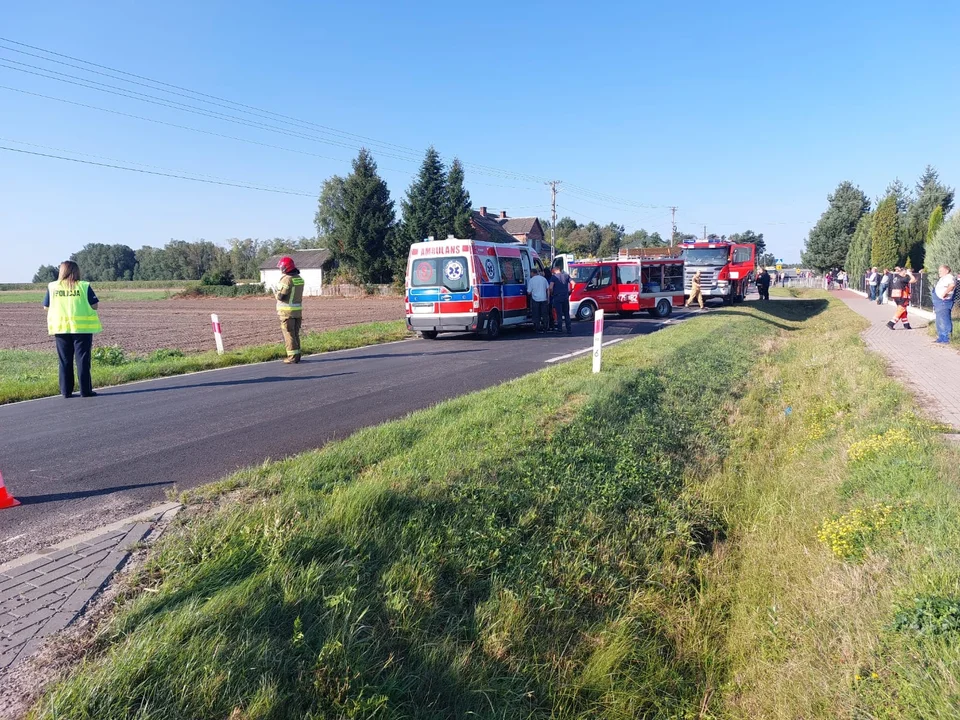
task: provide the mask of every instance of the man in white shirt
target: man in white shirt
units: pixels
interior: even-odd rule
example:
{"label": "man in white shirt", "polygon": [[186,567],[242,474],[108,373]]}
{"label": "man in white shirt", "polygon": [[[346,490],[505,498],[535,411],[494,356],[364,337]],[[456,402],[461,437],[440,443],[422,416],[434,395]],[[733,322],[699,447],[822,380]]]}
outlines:
{"label": "man in white shirt", "polygon": [[546,329],[549,309],[548,308],[548,282],[546,278],[542,276],[535,266],[531,271],[531,276],[527,284],[527,294],[530,296],[534,328],[537,333],[544,333]]}
{"label": "man in white shirt", "polygon": [[877,267],[873,267],[868,277],[869,291],[869,298],[872,302],[877,300],[877,290],[879,282],[879,275]]}
{"label": "man in white shirt", "polygon": [[936,344],[949,344],[952,332],[952,320],[951,316],[956,288],[956,278],[952,273],[950,267],[944,264],[939,267],[939,279],[932,292],[932,296],[937,334]]}

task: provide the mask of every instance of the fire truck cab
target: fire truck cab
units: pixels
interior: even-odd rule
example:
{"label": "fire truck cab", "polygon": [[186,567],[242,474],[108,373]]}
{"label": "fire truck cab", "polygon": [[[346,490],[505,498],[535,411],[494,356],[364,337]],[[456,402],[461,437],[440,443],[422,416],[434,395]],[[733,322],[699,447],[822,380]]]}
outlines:
{"label": "fire truck cab", "polygon": [[536,268],[542,273],[544,269],[536,252],[526,245],[519,243],[494,243],[448,237],[439,241],[432,240],[411,244],[405,278],[405,311],[408,330],[418,332],[423,338],[434,339],[442,332],[474,332],[491,339],[498,337],[502,327],[533,322],[526,291],[532,268]]}
{"label": "fire truck cab", "polygon": [[681,307],[684,301],[683,284],[683,261],[678,258],[580,261],[572,264],[570,273],[573,284],[570,310],[571,316],[579,320],[592,320],[596,311],[601,308],[605,313],[617,313],[623,317],[628,317],[641,310],[645,310],[655,317],[666,317],[670,315],[673,307]]}
{"label": "fire truck cab", "polygon": [[714,239],[681,243],[681,256],[684,262],[684,293],[689,295],[694,274],[698,271],[701,273],[701,288],[704,299],[721,298],[725,304],[743,301],[755,268],[755,245],[734,243],[726,240]]}

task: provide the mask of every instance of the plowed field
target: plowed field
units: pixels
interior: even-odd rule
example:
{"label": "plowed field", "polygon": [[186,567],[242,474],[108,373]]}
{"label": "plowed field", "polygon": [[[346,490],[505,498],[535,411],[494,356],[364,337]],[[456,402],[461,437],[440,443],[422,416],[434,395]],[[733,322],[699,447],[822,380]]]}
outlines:
{"label": "plowed field", "polygon": [[[129,353],[143,353],[162,348],[174,348],[186,351],[209,350],[215,348],[210,318],[211,313],[218,313],[227,349],[282,341],[274,300],[267,298],[198,299],[176,299],[148,302],[102,302],[99,311],[104,330],[95,340],[95,345],[119,345]],[[304,331],[329,330],[367,322],[399,320],[404,317],[403,299],[398,297],[345,298],[304,298]],[[53,343],[46,330],[46,312],[39,304],[29,303],[0,304],[0,349],[53,350]]]}

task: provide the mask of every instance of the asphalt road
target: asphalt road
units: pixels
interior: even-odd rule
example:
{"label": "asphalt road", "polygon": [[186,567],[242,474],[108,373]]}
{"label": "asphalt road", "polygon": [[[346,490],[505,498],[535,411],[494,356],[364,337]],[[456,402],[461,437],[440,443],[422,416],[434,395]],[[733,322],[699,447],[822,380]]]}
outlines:
{"label": "asphalt road", "polygon": [[[0,511],[0,563],[161,503],[172,488],[184,489],[223,477],[238,468],[315,448],[365,427],[403,416],[437,402],[529,373],[592,347],[592,323],[574,323],[574,335],[537,335],[525,330],[508,330],[494,343],[466,335],[442,335],[436,341],[414,340],[308,357],[299,366],[272,362],[154,380],[99,390],[99,397],[63,399],[59,396],[0,407],[0,472],[22,506]],[[605,342],[656,331],[663,324],[644,315],[631,320],[607,319]],[[687,314],[676,310],[670,322],[682,320]]]}

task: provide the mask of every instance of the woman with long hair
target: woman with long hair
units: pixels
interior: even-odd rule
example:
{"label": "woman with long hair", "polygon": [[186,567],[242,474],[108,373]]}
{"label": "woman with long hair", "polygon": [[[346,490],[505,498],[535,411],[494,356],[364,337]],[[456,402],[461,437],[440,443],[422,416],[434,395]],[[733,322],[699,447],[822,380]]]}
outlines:
{"label": "woman with long hair", "polygon": [[81,281],[78,265],[72,261],[65,261],[60,264],[58,281],[49,283],[43,305],[47,308],[48,334],[55,336],[59,363],[59,389],[64,398],[72,397],[75,385],[74,362],[76,362],[81,397],[91,397],[96,395],[92,387],[91,362],[92,335],[103,330],[97,313],[98,299],[88,281]]}

